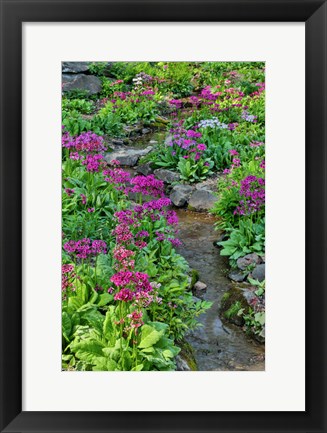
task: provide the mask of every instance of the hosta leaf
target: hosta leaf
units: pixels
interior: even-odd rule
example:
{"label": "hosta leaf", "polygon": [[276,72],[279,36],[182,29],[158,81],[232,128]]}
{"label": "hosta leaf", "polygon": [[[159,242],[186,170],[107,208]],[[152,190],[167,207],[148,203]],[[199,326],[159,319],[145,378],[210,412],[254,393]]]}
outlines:
{"label": "hosta leaf", "polygon": [[80,297],[74,296],[70,297],[69,296],[68,303],[68,309],[72,311],[76,311],[77,310],[81,307],[83,306],[83,301]]}
{"label": "hosta leaf", "polygon": [[101,357],[103,357],[103,353],[102,350],[104,346],[99,342],[94,340],[82,340],[81,342],[73,344],[72,347],[75,353],[76,357],[82,360],[93,364],[96,362],[96,358]]}
{"label": "hosta leaf", "polygon": [[69,337],[70,337],[72,330],[72,324],[70,316],[65,312],[63,312],[62,315],[62,331],[64,338],[68,341],[70,341]]}
{"label": "hosta leaf", "polygon": [[143,364],[140,364],[131,369],[131,371],[140,371],[142,370],[144,366]]}
{"label": "hosta leaf", "polygon": [[103,333],[104,337],[108,340],[110,340],[110,339],[114,333],[114,329],[112,321],[112,315],[113,313],[111,308],[106,314],[105,319],[103,323]]}
{"label": "hosta leaf", "polygon": [[97,306],[100,307],[106,305],[113,300],[113,296],[111,294],[107,293],[102,293],[104,294],[99,295],[99,300],[98,298]]}
{"label": "hosta leaf", "polygon": [[138,347],[141,348],[147,348],[154,345],[157,341],[159,341],[164,332],[163,330],[159,332],[154,328],[146,324],[142,326],[141,340]]}

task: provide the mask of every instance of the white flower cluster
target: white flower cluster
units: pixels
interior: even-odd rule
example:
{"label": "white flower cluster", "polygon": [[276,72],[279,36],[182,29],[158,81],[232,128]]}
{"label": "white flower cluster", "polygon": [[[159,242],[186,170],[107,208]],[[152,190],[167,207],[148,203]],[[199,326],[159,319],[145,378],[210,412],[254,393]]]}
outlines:
{"label": "white flower cluster", "polygon": [[149,75],[143,72],[139,73],[132,79],[132,80],[135,86],[140,86],[144,83],[142,82],[150,82],[152,79],[153,78]]}
{"label": "white flower cluster", "polygon": [[206,128],[208,127],[213,128],[227,129],[228,127],[228,125],[219,121],[218,118],[214,117],[214,118],[203,120],[200,121],[198,125],[199,127]]}
{"label": "white flower cluster", "polygon": [[141,86],[143,82],[143,81],[141,76],[137,76],[131,80],[133,81],[133,82],[135,86]]}
{"label": "white flower cluster", "polygon": [[247,111],[243,111],[242,115],[242,119],[243,119],[249,122],[253,123],[257,118],[257,116],[249,114]]}

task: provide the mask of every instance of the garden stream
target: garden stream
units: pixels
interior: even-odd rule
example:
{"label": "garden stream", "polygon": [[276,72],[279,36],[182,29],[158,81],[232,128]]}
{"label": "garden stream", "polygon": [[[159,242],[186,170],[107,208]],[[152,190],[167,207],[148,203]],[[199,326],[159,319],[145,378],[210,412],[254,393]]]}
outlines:
{"label": "garden stream", "polygon": [[[264,355],[266,350],[263,345],[246,336],[240,327],[229,323],[223,323],[219,316],[219,309],[222,296],[233,285],[227,276],[229,269],[227,259],[219,255],[219,250],[213,244],[219,237],[220,233],[214,229],[215,218],[207,213],[200,213],[187,210],[174,208],[179,218],[179,231],[177,236],[183,244],[176,249],[188,262],[191,268],[199,272],[199,280],[207,285],[207,290],[202,298],[213,303],[211,308],[201,315],[198,320],[203,326],[199,327],[185,338],[192,348],[198,370],[203,371],[261,371],[265,369]],[[142,137],[133,143],[133,148],[143,148],[149,145],[153,145],[163,140],[164,135],[161,131]],[[135,170],[130,170],[131,174],[135,176]]]}
{"label": "garden stream", "polygon": [[187,336],[186,340],[192,346],[199,371],[218,370],[222,371],[237,370],[264,370],[264,346],[248,338],[241,329],[234,325],[222,323],[218,312],[222,295],[229,289],[232,284],[226,275],[228,271],[228,264],[224,257],[220,256],[219,251],[212,243],[220,236],[214,228],[214,218],[209,215],[192,212],[180,208],[177,212],[179,219],[179,238],[182,242],[182,246],[178,248],[178,252],[185,257],[191,267],[199,272],[199,279],[207,285],[207,290],[203,299],[213,302],[212,307],[205,313],[200,316],[199,320],[203,325]]}

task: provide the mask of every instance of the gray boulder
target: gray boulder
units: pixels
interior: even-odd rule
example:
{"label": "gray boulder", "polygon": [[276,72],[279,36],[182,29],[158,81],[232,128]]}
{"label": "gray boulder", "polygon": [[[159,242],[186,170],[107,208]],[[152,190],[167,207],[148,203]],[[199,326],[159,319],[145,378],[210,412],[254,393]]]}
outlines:
{"label": "gray boulder", "polygon": [[137,167],[136,169],[137,173],[142,174],[146,176],[147,176],[153,173],[153,170],[151,166],[151,162],[147,162],[147,163],[142,164]]}
{"label": "gray boulder", "polygon": [[190,365],[188,363],[186,359],[184,359],[179,355],[177,355],[176,358],[176,367],[177,371],[192,371],[192,369]]}
{"label": "gray boulder", "polygon": [[78,74],[62,74],[62,86],[63,84],[62,90],[67,92],[68,91],[77,90],[86,91],[90,95],[99,93],[102,89],[102,85],[101,80],[97,77],[92,75]]}
{"label": "gray boulder", "polygon": [[154,172],[155,176],[160,180],[164,181],[165,183],[170,184],[174,182],[176,182],[180,179],[180,175],[177,173],[167,169],[155,169]]}
{"label": "gray boulder", "polygon": [[230,272],[228,276],[232,281],[239,282],[243,282],[246,277],[246,273],[241,272],[236,270],[237,271],[233,270],[235,271]]}
{"label": "gray boulder", "polygon": [[89,62],[62,62],[62,73],[72,73],[74,74],[86,72],[89,70]]}
{"label": "gray boulder", "polygon": [[152,150],[151,146],[146,147],[148,148],[142,149],[134,149],[130,148],[126,149],[118,150],[110,153],[105,156],[105,160],[111,165],[111,161],[114,160],[118,160],[122,166],[128,166],[132,167],[136,165],[140,157],[144,156]]}
{"label": "gray boulder", "polygon": [[252,278],[261,281],[265,280],[265,263],[261,264],[256,265],[256,266],[252,272]]}
{"label": "gray boulder", "polygon": [[207,190],[197,190],[192,193],[192,194],[189,201],[188,206],[191,210],[199,211],[203,211],[210,210],[217,201],[218,199],[214,194]]}
{"label": "gray boulder", "polygon": [[187,204],[188,201],[191,194],[193,190],[192,186],[179,184],[174,186],[170,195],[170,199],[174,205],[178,207],[182,207]]}
{"label": "gray boulder", "polygon": [[261,258],[255,253],[250,253],[252,254],[248,254],[243,257],[239,258],[237,261],[237,265],[239,269],[244,270],[248,268],[248,266],[255,265],[261,263]]}

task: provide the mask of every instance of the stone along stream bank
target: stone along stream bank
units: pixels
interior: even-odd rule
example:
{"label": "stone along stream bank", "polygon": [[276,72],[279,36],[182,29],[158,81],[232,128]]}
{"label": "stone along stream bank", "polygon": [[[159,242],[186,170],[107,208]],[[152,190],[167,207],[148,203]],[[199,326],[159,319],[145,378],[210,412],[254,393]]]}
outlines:
{"label": "stone along stream bank", "polygon": [[242,330],[236,325],[222,323],[219,316],[219,311],[221,299],[224,293],[231,288],[232,284],[227,275],[229,270],[227,260],[219,254],[219,250],[212,243],[217,240],[217,233],[214,229],[215,219],[207,214],[193,212],[179,208],[177,212],[179,219],[179,238],[182,242],[182,246],[178,248],[178,252],[185,257],[191,267],[199,272],[199,279],[207,285],[207,289],[201,298],[213,302],[212,307],[205,313],[200,316],[199,320],[203,325],[187,336],[186,340],[192,347],[198,370],[202,371],[215,370],[219,371],[248,370],[257,371],[265,369],[264,360],[264,345],[260,344],[246,336]]}

